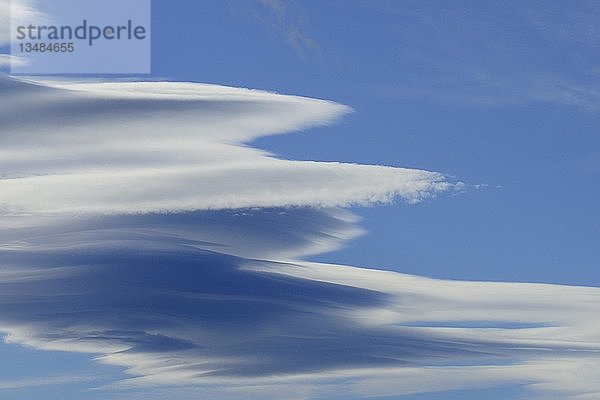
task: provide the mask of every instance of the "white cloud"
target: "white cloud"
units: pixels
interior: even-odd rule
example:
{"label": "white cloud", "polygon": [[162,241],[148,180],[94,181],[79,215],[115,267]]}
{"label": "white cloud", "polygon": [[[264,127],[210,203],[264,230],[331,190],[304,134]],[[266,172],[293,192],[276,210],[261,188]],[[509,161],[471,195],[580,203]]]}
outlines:
{"label": "white cloud", "polygon": [[[258,388],[275,393],[285,387],[290,399],[302,392],[305,398],[323,398],[330,390],[346,396],[396,395],[460,389],[485,388],[505,384],[522,385],[534,394],[559,395],[567,400],[600,392],[596,377],[600,351],[599,324],[596,317],[600,297],[600,289],[540,284],[444,281],[382,271],[307,262],[279,263],[263,260],[288,248],[288,255],[308,254],[304,244],[319,243],[333,236],[342,239],[352,226],[346,217],[335,212],[296,208],[290,209],[202,212],[191,215],[146,215],[81,219],[48,231],[30,230],[11,232],[16,246],[2,252],[5,278],[0,283],[0,330],[9,333],[7,340],[41,349],[75,351],[97,354],[100,362],[124,367],[135,377],[120,383],[121,388],[147,388],[156,385],[190,386],[189,393],[230,393],[229,398],[243,398]],[[239,237],[253,238],[250,246]]]}
{"label": "white cloud", "polygon": [[133,378],[121,383],[125,388],[165,384],[192,387],[192,399],[200,389],[245,398],[259,390],[280,399],[283,386],[289,398],[327,397],[334,392],[357,396],[404,394],[520,383],[536,393],[583,399],[600,393],[594,373],[600,348],[599,325],[596,316],[600,299],[600,289],[537,284],[441,281],[389,272],[297,261],[297,259],[336,248],[361,233],[350,213],[323,207],[391,201],[396,195],[412,202],[452,187],[439,173],[379,166],[283,160],[244,144],[257,137],[331,123],[350,109],[325,101],[248,90],[187,83],[110,83],[26,82],[2,77],[0,105],[0,221],[0,331],[8,333],[6,341],[48,350],[74,351],[95,354],[99,361],[124,367]]}
{"label": "white cloud", "polygon": [[[35,6],[35,2],[30,0],[0,0],[0,47],[10,46],[11,36],[11,15],[14,21],[27,21],[27,23],[43,23],[49,19],[49,16],[37,10]],[[3,70],[8,70],[11,66],[25,66],[28,62],[26,58],[9,54],[4,54],[0,52],[0,75]]]}
{"label": "white cloud", "polygon": [[[178,398],[328,398],[337,396],[388,396],[519,383],[544,399],[554,394],[568,400],[599,398],[600,289],[536,284],[444,281],[344,266],[288,261],[336,248],[361,233],[352,214],[326,207],[391,201],[395,196],[414,202],[452,187],[439,173],[379,166],[283,160],[244,144],[260,136],[287,132],[330,123],[351,110],[332,102],[240,89],[188,83],[111,83],[23,82],[0,76],[0,330],[8,333],[7,341],[37,348],[93,353],[103,362],[123,366],[135,377],[123,386],[183,385],[156,396],[166,398],[176,392]],[[556,85],[567,81],[546,76],[525,87],[536,90],[508,92],[509,101],[552,101],[586,106],[592,104],[598,92],[580,85]],[[278,2],[263,2],[274,7],[277,26],[294,46],[314,49],[314,43],[290,27]],[[0,382],[0,391],[83,381],[88,377],[56,377]],[[9,43],[8,0],[0,0],[0,47]],[[19,13],[40,20],[47,18],[28,3],[20,2]],[[500,77],[470,76],[469,80],[506,83]],[[9,55],[0,55],[0,67],[10,63]]]}
{"label": "white cloud", "polygon": [[56,376],[36,378],[5,381],[0,381],[0,391],[5,390],[13,390],[44,386],[64,385],[70,383],[82,382],[91,380],[90,376],[77,375],[73,376],[69,375],[65,375],[61,376]]}
{"label": "white cloud", "polygon": [[35,0],[0,0],[0,46],[4,46],[10,44],[11,34],[10,30],[11,24],[11,18],[15,21],[25,21],[28,23],[42,23],[49,20],[49,16],[39,11]]}
{"label": "white cloud", "polygon": [[10,14],[11,16],[10,7],[10,0],[0,0],[0,46],[7,45],[10,41]]}
{"label": "white cloud", "polygon": [[7,68],[11,66],[11,64],[14,66],[23,66],[27,65],[28,61],[24,58],[16,56],[12,56],[7,54],[0,54],[0,68]]}
{"label": "white cloud", "polygon": [[527,398],[536,399],[546,399],[551,398],[572,399],[597,398],[600,393],[600,386],[597,373],[599,365],[595,356],[575,358],[564,357],[560,358],[548,356],[515,365],[493,365],[411,368],[381,371],[377,375],[370,371],[371,376],[364,376],[353,382],[351,391],[359,395],[372,396],[393,396],[450,390],[481,389],[504,385],[522,385],[527,392]]}
{"label": "white cloud", "polygon": [[331,102],[248,90],[189,83],[34,83],[1,78],[4,95],[0,101],[1,128],[0,143],[0,206],[9,212],[32,213],[127,213],[251,207],[304,206],[339,206],[387,202],[397,196],[413,202],[448,189],[451,185],[438,173],[417,170],[352,164],[280,160],[267,153],[241,145],[259,136],[301,129],[329,123],[350,110],[346,107]]}

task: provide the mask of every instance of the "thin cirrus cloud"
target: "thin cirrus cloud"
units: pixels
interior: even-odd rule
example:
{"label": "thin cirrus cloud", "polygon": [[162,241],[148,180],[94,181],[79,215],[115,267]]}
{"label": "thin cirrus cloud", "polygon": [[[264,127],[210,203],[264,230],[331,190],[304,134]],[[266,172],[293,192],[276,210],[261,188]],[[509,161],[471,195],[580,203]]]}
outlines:
{"label": "thin cirrus cloud", "polygon": [[599,289],[530,284],[440,281],[395,273],[302,261],[305,257],[334,249],[360,234],[356,217],[338,207],[389,201],[398,196],[411,203],[453,187],[441,174],[408,169],[335,163],[289,161],[244,145],[256,137],[331,123],[350,110],[332,102],[240,89],[185,83],[108,83],[30,82],[3,77],[0,81],[0,171],[0,219],[0,331],[7,334],[5,341],[41,349],[91,353],[101,362],[121,366],[132,376],[112,390],[147,390],[155,385],[174,385],[192,398],[200,392],[238,397],[309,398],[327,397],[331,390],[349,396],[396,395],[517,383],[540,393],[552,393],[577,400],[599,395],[598,379],[589,379],[596,367],[600,343],[596,315],[600,297]]}

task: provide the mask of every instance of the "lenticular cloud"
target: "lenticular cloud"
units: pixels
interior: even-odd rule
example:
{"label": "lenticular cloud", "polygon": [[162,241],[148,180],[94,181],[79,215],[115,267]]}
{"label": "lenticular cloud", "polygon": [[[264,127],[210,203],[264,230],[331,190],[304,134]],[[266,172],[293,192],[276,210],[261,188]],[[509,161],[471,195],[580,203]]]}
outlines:
{"label": "lenticular cloud", "polygon": [[79,83],[22,81],[0,77],[0,327],[7,342],[43,349],[91,353],[101,362],[123,367],[129,376],[117,386],[142,391],[154,385],[173,385],[168,395],[240,398],[328,398],[333,394],[345,396],[397,395],[442,390],[517,384],[535,392],[574,399],[598,398],[600,379],[590,379],[599,368],[600,338],[596,315],[600,301],[600,289],[549,285],[442,281],[394,273],[303,261],[306,257],[334,249],[362,233],[353,214],[339,207],[390,201],[397,197],[412,203],[453,187],[440,173],[379,166],[283,160],[245,144],[257,137],[328,124],[350,111],[347,107],[325,101],[248,90],[187,83]]}
{"label": "lenticular cloud", "polygon": [[346,107],[330,102],[241,89],[186,83],[145,83],[46,84],[18,81],[2,78],[0,84],[3,95],[0,101],[0,194],[0,205],[6,212],[35,213],[82,213],[107,214],[289,206],[339,206],[389,201],[397,196],[412,202],[447,189],[449,185],[440,174],[424,171],[352,164],[280,160],[265,152],[241,145],[259,136],[302,129],[331,122],[350,110]]}

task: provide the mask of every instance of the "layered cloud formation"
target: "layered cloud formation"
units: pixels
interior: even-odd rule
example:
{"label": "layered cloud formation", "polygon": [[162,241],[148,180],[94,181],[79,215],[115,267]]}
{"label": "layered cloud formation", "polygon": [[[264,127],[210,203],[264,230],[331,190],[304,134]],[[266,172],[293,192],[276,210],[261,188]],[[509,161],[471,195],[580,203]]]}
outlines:
{"label": "layered cloud formation", "polygon": [[287,391],[274,390],[273,398],[325,397],[331,389],[348,396],[393,395],[518,383],[541,393],[576,399],[596,398],[600,393],[597,375],[600,338],[596,315],[600,299],[600,289],[546,285],[441,281],[388,272],[302,261],[305,257],[333,249],[361,233],[354,215],[336,207],[389,201],[397,197],[412,203],[453,187],[442,175],[434,172],[377,166],[283,160],[244,144],[259,136],[304,129],[333,122],[350,109],[331,102],[239,89],[187,83],[104,83],[28,82],[0,77],[0,258],[0,327],[8,342],[35,347],[95,354],[100,362],[123,366],[132,377],[121,384],[139,387],[161,384],[184,386],[195,396],[198,390],[247,399],[257,389],[261,397],[284,384]]}
{"label": "layered cloud formation", "polygon": [[264,152],[240,145],[258,136],[301,129],[330,122],[350,110],[346,107],[329,102],[247,90],[186,83],[55,84],[51,86],[5,79],[0,80],[3,95],[0,101],[0,129],[7,134],[0,135],[1,207],[12,212],[45,212],[126,213],[271,206],[334,206],[388,201],[397,195],[413,202],[449,187],[440,174],[416,170],[335,163],[322,163],[279,160]]}

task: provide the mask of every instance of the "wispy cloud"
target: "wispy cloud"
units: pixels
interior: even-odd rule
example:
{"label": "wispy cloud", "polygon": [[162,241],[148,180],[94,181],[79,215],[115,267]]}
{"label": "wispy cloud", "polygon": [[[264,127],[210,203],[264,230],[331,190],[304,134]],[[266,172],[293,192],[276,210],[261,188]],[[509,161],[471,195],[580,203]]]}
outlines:
{"label": "wispy cloud", "polygon": [[4,46],[10,43],[10,17],[11,13],[10,4],[10,0],[0,0],[0,46]]}
{"label": "wispy cloud", "polygon": [[[555,395],[567,399],[591,399],[600,396],[598,319],[600,289],[523,283],[441,281],[391,272],[301,261],[308,256],[335,249],[362,233],[353,214],[335,207],[391,201],[397,197],[412,203],[453,188],[442,173],[380,166],[284,160],[244,144],[260,136],[305,129],[333,122],[352,110],[332,102],[249,90],[188,83],[95,83],[22,81],[0,76],[0,331],[7,333],[6,341],[44,349],[91,353],[101,362],[124,367],[132,377],[116,384],[129,400],[144,391],[142,398],[164,397],[164,384],[179,398],[283,398],[294,399],[397,395],[510,384],[524,385],[535,396]],[[442,73],[441,81],[455,73],[487,90],[461,91],[435,89],[436,95],[491,101],[554,101],[587,107],[596,101],[596,88],[574,83],[560,75],[547,74],[522,87],[532,69],[513,80],[476,65]],[[265,20],[298,51],[319,51],[283,1],[262,1],[269,15]],[[60,376],[0,382],[0,391],[81,381],[87,377]],[[423,87],[406,87],[408,94],[417,95]]]}
{"label": "wispy cloud", "polygon": [[11,18],[16,21],[25,20],[31,23],[48,21],[50,17],[39,10],[36,0],[0,0],[0,47],[10,44],[11,35],[10,32]]}
{"label": "wispy cloud", "polygon": [[0,330],[10,333],[6,341],[51,350],[77,351],[96,354],[99,361],[123,367],[135,377],[121,383],[125,389],[161,385],[205,386],[200,390],[248,395],[252,388],[287,386],[319,397],[334,386],[351,396],[404,394],[520,383],[537,392],[562,393],[566,399],[587,393],[598,393],[597,380],[585,378],[589,367],[596,365],[600,349],[596,313],[600,298],[600,289],[537,284],[443,281],[383,271],[297,261],[275,262],[269,259],[300,257],[323,250],[357,234],[347,212],[301,208],[200,211],[182,215],[150,215],[80,218],[49,228],[25,228],[4,232],[4,241],[15,245],[2,251],[2,273],[11,279],[1,280]]}
{"label": "wispy cloud", "polygon": [[248,90],[189,83],[150,83],[44,84],[0,78],[0,110],[2,134],[0,138],[0,204],[6,212],[39,213],[127,213],[252,207],[303,206],[333,206],[387,202],[397,196],[413,202],[451,188],[441,174],[417,170],[352,164],[280,160],[267,153],[241,145],[256,137],[329,123],[350,110],[346,107],[331,102]]}
{"label": "wispy cloud", "polygon": [[[390,44],[386,51],[401,58],[401,74],[394,74],[390,82],[375,83],[367,88],[374,94],[404,98],[418,98],[422,100],[482,107],[533,104],[565,105],[596,112],[600,98],[600,88],[595,75],[598,68],[596,45],[600,37],[597,21],[600,15],[597,3],[590,1],[581,1],[573,4],[524,1],[510,8],[502,4],[486,5],[482,3],[438,4],[421,3],[417,8],[413,3],[385,2],[369,5],[369,11],[383,13],[396,24],[380,28],[397,40]],[[383,66],[396,64],[389,62],[382,62]],[[382,75],[388,72],[382,67]]]}
{"label": "wispy cloud", "polygon": [[307,33],[303,23],[303,16],[296,3],[291,1],[275,0],[258,0],[256,7],[251,6],[247,3],[243,5],[244,9],[244,13],[252,16],[258,21],[268,27],[279,36],[292,48],[300,55],[304,56],[308,54],[315,56],[321,56],[322,52],[321,47],[317,41]]}
{"label": "wispy cloud", "polygon": [[[10,30],[11,24],[11,17],[16,21],[21,20],[25,20],[29,23],[34,23],[36,22],[43,23],[49,20],[49,16],[39,11],[34,0],[0,0],[0,48],[10,46],[11,34]],[[15,56],[8,54],[3,54],[0,49],[0,71],[8,69],[11,65],[16,66],[21,66],[25,65],[27,61],[23,57]]]}
{"label": "wispy cloud", "polygon": [[329,206],[386,201],[398,195],[411,202],[451,187],[440,174],[396,168],[282,160],[242,144],[256,137],[329,123],[350,110],[335,103],[247,90],[186,83],[108,83],[26,82],[3,77],[2,109],[0,200],[4,209],[0,234],[0,330],[8,333],[6,341],[46,349],[94,353],[101,362],[125,367],[134,378],[125,381],[128,386],[166,385],[208,385],[217,393],[234,377],[245,397],[255,387],[293,387],[306,398],[350,380],[349,395],[401,394],[518,382],[540,391],[559,392],[571,397],[598,392],[595,381],[566,379],[570,371],[593,364],[600,350],[595,315],[600,299],[600,289],[544,285],[440,281],[389,272],[297,261],[304,257],[333,249],[361,233],[352,214]]}
{"label": "wispy cloud", "polygon": [[[249,90],[188,83],[93,83],[24,81],[0,76],[1,154],[0,202],[2,209],[0,284],[0,330],[8,333],[7,342],[24,344],[38,348],[96,353],[101,361],[124,366],[142,383],[193,384],[235,376],[252,381],[279,375],[313,375],[316,370],[336,369],[347,362],[363,364],[374,357],[365,349],[346,360],[324,357],[329,346],[352,346],[363,334],[362,329],[352,334],[346,345],[337,342],[341,328],[352,321],[329,315],[335,310],[380,303],[385,296],[368,290],[244,270],[250,264],[292,260],[334,249],[361,233],[352,214],[342,210],[323,207],[391,201],[396,195],[411,203],[452,187],[440,173],[379,166],[283,160],[243,144],[257,137],[330,123],[351,110],[331,102]],[[315,335],[325,335],[322,342],[298,359],[286,342],[299,334],[297,347]],[[302,339],[301,326],[324,328],[321,334],[310,329]]]}
{"label": "wispy cloud", "polygon": [[5,381],[0,381],[0,391],[5,390],[15,390],[26,389],[34,387],[47,386],[62,385],[70,383],[83,382],[92,380],[92,377],[83,375],[61,375],[59,376],[42,377],[36,378]]}
{"label": "wispy cloud", "polygon": [[14,66],[23,66],[27,65],[28,61],[22,57],[14,56],[7,54],[0,54],[0,68],[4,68],[8,69],[11,65]]}
{"label": "wispy cloud", "polygon": [[0,121],[0,221],[0,331],[7,333],[6,341],[42,349],[93,353],[98,361],[124,367],[132,377],[119,383],[120,391],[170,384],[192,397],[200,392],[247,399],[260,391],[260,397],[282,398],[282,384],[288,399],[322,397],[333,391],[350,396],[392,395],[520,383],[536,393],[551,393],[574,399],[600,394],[597,379],[590,379],[588,369],[595,370],[600,349],[597,317],[600,289],[519,283],[442,281],[382,271],[301,261],[306,257],[337,248],[361,233],[355,216],[335,206],[374,203],[400,197],[411,203],[453,187],[440,173],[380,166],[283,160],[243,144],[257,137],[328,124],[350,111],[347,107],[325,101],[240,89],[188,83],[94,83],[22,81],[1,76]]}

